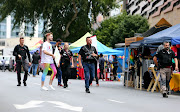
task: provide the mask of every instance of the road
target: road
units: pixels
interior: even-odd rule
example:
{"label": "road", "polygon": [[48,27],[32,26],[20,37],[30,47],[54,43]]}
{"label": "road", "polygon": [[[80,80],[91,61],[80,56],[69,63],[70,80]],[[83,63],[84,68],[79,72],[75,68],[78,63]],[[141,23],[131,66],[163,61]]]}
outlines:
{"label": "road", "polygon": [[[53,85],[56,90],[54,91],[42,91],[40,88],[40,76],[35,77],[29,76],[27,83],[27,87],[22,86],[17,88],[16,73],[8,72],[0,72],[0,112],[98,112],[102,111],[103,112],[179,112],[180,100],[180,96],[176,95],[172,95],[168,98],[162,98],[161,93],[154,93],[143,91],[135,90],[131,88],[127,88],[123,86],[121,82],[108,82],[100,81],[100,86],[96,88],[95,82],[93,82],[93,86],[90,87],[91,93],[89,94],[85,93],[84,82],[83,80],[69,80],[69,87],[65,89],[57,86],[57,79],[54,80]],[[50,77],[47,75],[45,85],[47,86]]]}

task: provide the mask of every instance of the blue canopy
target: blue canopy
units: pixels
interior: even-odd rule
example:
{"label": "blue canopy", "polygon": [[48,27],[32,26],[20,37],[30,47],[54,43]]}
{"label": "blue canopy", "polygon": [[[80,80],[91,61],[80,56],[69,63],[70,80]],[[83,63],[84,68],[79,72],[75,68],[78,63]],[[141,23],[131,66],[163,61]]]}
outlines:
{"label": "blue canopy", "polygon": [[169,28],[159,32],[155,34],[150,36],[143,39],[145,44],[162,43],[165,41],[169,41],[170,42],[173,37],[177,37],[180,36],[180,24],[178,24]]}
{"label": "blue canopy", "polygon": [[[97,44],[98,54],[103,53],[101,54],[108,55],[116,55],[123,56],[124,55],[124,51],[123,51],[112,49],[102,44],[101,42],[97,41]],[[81,47],[78,47],[70,50],[74,53],[78,53]]]}
{"label": "blue canopy", "polygon": [[171,43],[173,45],[175,45],[180,44],[180,36],[178,37],[172,38]]}

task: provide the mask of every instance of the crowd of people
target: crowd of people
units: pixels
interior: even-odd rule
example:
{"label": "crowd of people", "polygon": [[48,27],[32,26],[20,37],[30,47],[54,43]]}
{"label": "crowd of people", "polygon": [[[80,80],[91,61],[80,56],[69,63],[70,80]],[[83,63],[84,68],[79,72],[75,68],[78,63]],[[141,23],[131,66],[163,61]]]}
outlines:
{"label": "crowd of people", "polygon": [[[44,36],[46,37],[46,41],[44,42],[40,51],[37,50],[32,56],[32,61],[31,59],[28,47],[24,44],[24,38],[20,36],[20,44],[16,45],[14,49],[13,54],[15,57],[16,61],[17,79],[18,83],[17,86],[21,86],[21,67],[23,67],[24,73],[24,77],[23,82],[24,86],[28,86],[26,82],[28,77],[28,73],[30,72],[32,67],[33,78],[34,77],[35,77],[38,69],[42,69],[41,84],[41,89],[47,91],[50,87],[50,89],[55,90],[55,89],[52,85],[53,81],[57,74],[58,82],[58,86],[62,86],[65,88],[69,87],[68,86],[68,79],[71,73],[71,69],[69,69],[74,67],[73,54],[69,48],[69,44],[64,42],[64,46],[63,50],[60,46],[62,41],[61,39],[57,39],[56,41],[56,45],[54,46],[49,42],[53,41],[53,35],[52,33],[48,33]],[[89,87],[94,79],[95,77],[97,80],[97,84],[99,87],[97,72],[97,64],[99,61],[100,74],[100,78],[104,79],[105,78],[104,73],[104,63],[105,61],[102,54],[101,53],[99,57],[95,47],[91,45],[93,40],[89,37],[86,38],[87,45],[81,47],[78,58],[79,62],[79,68],[83,68],[84,70],[85,82],[85,89],[86,93],[90,93]],[[46,87],[44,81],[45,83],[46,75],[48,74],[49,68],[52,70],[52,74],[51,74],[49,83],[49,87]],[[55,57],[54,53],[56,48],[57,48],[60,55],[60,57]],[[113,63],[114,66],[117,65],[117,58],[113,58],[116,59]],[[58,64],[56,61],[55,63],[55,58],[60,58]],[[114,71],[114,74],[117,74],[117,67]],[[63,80],[63,86],[61,83],[62,78]]]}
{"label": "crowd of people", "polygon": [[[71,74],[71,68],[74,68],[73,54],[71,50],[69,50],[69,45],[68,43],[64,43],[64,45],[63,50],[60,46],[62,41],[61,39],[57,39],[56,41],[56,45],[54,46],[49,42],[53,41],[53,34],[48,32],[45,36],[47,40],[43,43],[42,48],[39,52],[38,49],[32,56],[32,61],[31,59],[28,47],[24,44],[24,38],[20,36],[20,44],[16,45],[14,49],[13,54],[15,57],[15,63],[12,58],[13,57],[10,58],[9,63],[9,71],[13,71],[13,69],[17,71],[17,80],[18,82],[17,86],[21,86],[21,76],[22,68],[23,66],[24,76],[23,82],[24,86],[28,86],[26,82],[28,77],[28,73],[32,70],[33,77],[35,77],[38,72],[36,71],[38,70],[42,70],[41,83],[41,89],[46,91],[49,89],[45,86],[44,82],[45,84],[46,75],[48,74],[49,68],[53,71],[50,77],[49,86],[50,89],[55,90],[55,89],[52,85],[53,81],[57,74],[58,82],[58,86],[62,86],[65,88],[69,87],[68,86],[68,79]],[[104,63],[107,61],[103,58],[103,54],[98,55],[96,48],[92,45],[92,41],[91,37],[87,37],[86,40],[86,45],[82,46],[78,54],[79,66],[79,68],[83,68],[84,72],[85,82],[85,91],[86,93],[90,93],[90,92],[89,88],[93,81],[95,77],[97,86],[99,86],[99,81],[98,83],[99,78],[103,80],[105,79],[104,73],[105,67]],[[163,97],[168,97],[169,86],[168,84],[170,80],[170,76],[172,72],[172,59],[174,59],[175,63],[174,70],[178,71],[178,62],[177,58],[174,53],[170,48],[170,43],[165,41],[163,46],[162,44],[158,49],[156,54],[153,59],[156,65],[160,71],[161,77],[161,89]],[[113,64],[113,72],[114,80],[116,80],[118,64],[118,59],[116,55],[113,55],[113,61],[109,63]],[[2,70],[4,73],[6,69],[5,65],[6,61],[4,57],[3,57],[1,61],[2,65]],[[58,50],[59,55],[60,53],[60,57],[55,57],[54,53],[57,48]],[[98,78],[97,71],[97,65],[99,65],[100,74]],[[55,58],[59,58],[59,62],[55,62]],[[62,78],[63,80],[63,86],[61,83]]]}

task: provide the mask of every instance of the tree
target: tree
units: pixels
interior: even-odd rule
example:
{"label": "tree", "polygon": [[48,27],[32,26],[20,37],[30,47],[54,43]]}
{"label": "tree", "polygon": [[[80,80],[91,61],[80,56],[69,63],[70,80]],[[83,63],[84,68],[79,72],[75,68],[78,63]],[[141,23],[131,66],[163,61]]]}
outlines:
{"label": "tree", "polygon": [[[71,40],[69,36],[72,36],[78,32],[79,36],[84,34],[88,31],[90,31],[91,25],[90,27],[90,22],[89,15],[91,15],[95,18],[99,13],[104,14],[102,15],[107,16],[109,11],[113,8],[116,7],[115,0],[0,0],[0,14],[1,16],[0,21],[4,20],[9,14],[13,14],[15,23],[14,26],[17,25],[21,25],[23,21],[24,22],[27,23],[32,23],[34,27],[36,25],[38,20],[41,19],[45,20],[44,25],[45,23],[45,25],[44,29],[49,28],[51,28],[49,30],[54,33],[55,38],[60,38],[60,37],[66,40]],[[84,27],[85,30],[81,31],[80,32],[79,27]]]}
{"label": "tree", "polygon": [[114,47],[116,43],[124,42],[125,40],[125,38],[133,37],[135,33],[142,33],[148,30],[149,29],[149,25],[147,19],[139,15],[127,15],[124,11],[124,13],[116,17],[112,17],[102,22],[101,27],[94,32],[98,39],[100,41],[104,44],[111,47]]}

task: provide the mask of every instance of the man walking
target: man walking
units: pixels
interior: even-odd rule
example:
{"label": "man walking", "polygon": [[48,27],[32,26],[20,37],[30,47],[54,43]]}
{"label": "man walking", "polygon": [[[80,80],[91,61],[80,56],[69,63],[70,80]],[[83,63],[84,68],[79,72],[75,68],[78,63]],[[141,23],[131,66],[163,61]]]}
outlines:
{"label": "man walking", "polygon": [[113,69],[114,81],[116,81],[117,72],[118,66],[118,60],[116,55],[113,55],[113,63],[112,61],[113,65],[114,68]]}
{"label": "man walking", "polygon": [[67,84],[68,80],[68,79],[71,73],[70,64],[71,64],[70,61],[72,62],[72,69],[74,66],[73,59],[73,55],[71,51],[69,49],[69,44],[67,43],[64,44],[64,48],[65,49],[61,50],[60,55],[61,53],[61,60],[59,61],[61,61],[62,75],[64,86],[64,88],[68,87],[68,82]]}
{"label": "man walking", "polygon": [[35,77],[37,72],[39,62],[40,58],[40,55],[38,50],[33,54],[32,58],[33,58],[32,64],[33,62],[33,67],[32,65],[33,69],[33,77]]}
{"label": "man walking", "polygon": [[100,79],[104,80],[104,65],[105,59],[103,58],[103,54],[102,53],[100,54],[99,63],[100,75]]}
{"label": "man walking", "polygon": [[41,61],[43,68],[43,72],[41,80],[41,89],[46,91],[49,89],[44,86],[45,78],[48,72],[49,68],[53,69],[52,70],[52,74],[50,78],[49,85],[49,86],[52,90],[56,90],[55,89],[52,85],[53,79],[55,78],[57,71],[55,66],[54,63],[53,59],[56,57],[53,55],[53,51],[52,46],[50,43],[50,41],[54,40],[53,39],[53,35],[52,33],[48,33],[44,36],[46,36],[47,41],[43,43],[42,52]]}
{"label": "man walking", "polygon": [[[79,66],[80,68],[84,68],[85,78],[85,83],[86,93],[90,93],[89,86],[92,82],[95,76],[95,61],[97,61],[96,57],[98,56],[97,53],[96,48],[93,46],[91,46],[92,42],[92,39],[89,37],[86,38],[87,45],[86,45],[82,47],[81,48],[79,52],[79,56],[78,58],[79,62]],[[84,62],[81,62],[81,58],[82,60]]]}
{"label": "man walking", "polygon": [[[57,71],[58,85],[58,86],[62,86],[61,81],[62,73],[60,65],[60,62],[57,66],[55,61],[54,59],[54,63],[56,67]],[[61,39],[57,39],[56,42],[56,44],[54,48],[53,49],[53,53],[55,53],[55,50],[57,46],[59,53],[58,51],[59,55],[61,51],[61,47],[60,47],[62,40]]]}
{"label": "man walking", "polygon": [[[173,51],[169,49],[170,45],[169,42],[164,42],[163,45],[164,43],[164,48],[158,52],[156,54],[153,59],[157,67],[160,68],[161,80],[161,91],[164,98],[168,98],[167,94],[168,92],[169,87],[169,83],[172,71],[171,69],[172,67],[172,58],[174,58],[175,64],[175,70],[178,71],[178,62]],[[157,60],[158,58],[158,62]]]}
{"label": "man walking", "polygon": [[[24,38],[22,37],[20,37],[20,44],[15,46],[13,53],[13,54],[16,58],[16,65],[17,75],[18,85],[16,86],[21,86],[21,66],[23,66],[23,67],[24,73],[25,71],[23,82],[25,87],[26,85],[27,87],[26,80],[27,82],[28,72],[28,66],[31,66],[31,62],[29,50],[27,46],[25,45],[24,44]],[[29,61],[29,63],[26,58],[28,57]]]}
{"label": "man walking", "polygon": [[5,72],[5,68],[6,70],[5,65],[6,61],[4,57],[3,58],[1,61],[2,65],[2,72]]}

